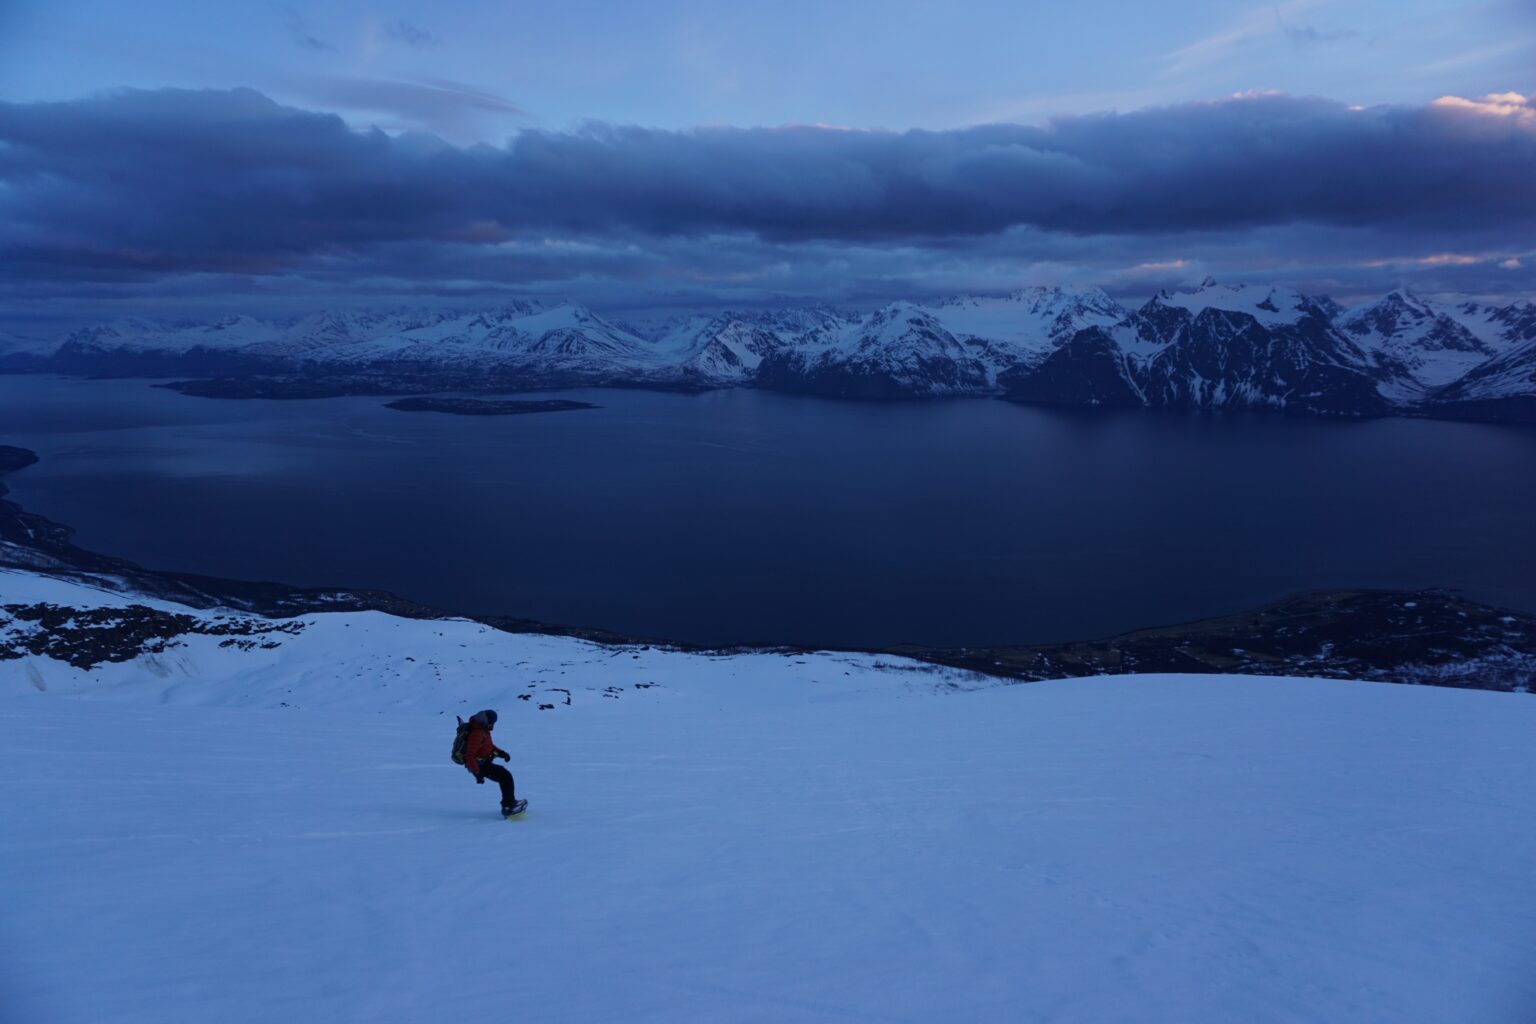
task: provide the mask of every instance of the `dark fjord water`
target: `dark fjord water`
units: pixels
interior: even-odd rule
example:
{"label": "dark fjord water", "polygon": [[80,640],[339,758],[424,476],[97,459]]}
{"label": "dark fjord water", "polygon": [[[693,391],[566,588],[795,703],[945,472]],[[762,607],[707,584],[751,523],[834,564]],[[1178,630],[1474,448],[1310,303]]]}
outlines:
{"label": "dark fjord water", "polygon": [[78,544],[160,568],[297,584],[383,588],[431,605],[699,642],[770,641],[857,646],[909,643],[972,645],[1082,638],[1239,610],[1300,590],[1332,586],[1459,587],[1478,599],[1536,610],[1536,430],[1409,420],[1338,423],[1269,417],[1059,413],[982,400],[880,404],[832,402],[745,391],[692,396],[628,391],[570,392],[602,409],[503,418],[393,412],[377,397],[285,402],[194,399],[133,382],[0,376],[0,442],[37,449],[44,461],[10,479],[15,500],[78,529]]}

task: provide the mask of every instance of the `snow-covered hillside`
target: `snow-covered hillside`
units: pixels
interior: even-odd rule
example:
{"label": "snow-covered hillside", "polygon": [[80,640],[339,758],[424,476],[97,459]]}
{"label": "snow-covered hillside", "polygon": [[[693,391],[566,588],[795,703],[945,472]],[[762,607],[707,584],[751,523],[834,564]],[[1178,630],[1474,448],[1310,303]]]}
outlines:
{"label": "snow-covered hillside", "polygon": [[990,389],[998,371],[984,345],[954,336],[936,316],[909,302],[896,302],[862,319],[826,326],[804,336],[794,347],[763,360],[756,379],[765,386],[845,397],[879,398],[979,394]]}
{"label": "snow-covered hillside", "polygon": [[1451,412],[1480,418],[1520,420],[1526,422],[1536,422],[1536,336],[1476,367],[1463,378],[1437,392],[1437,401]]}
{"label": "snow-covered hillside", "polygon": [[1093,327],[1110,327],[1124,320],[1129,312],[1098,288],[1078,289],[1038,286],[1000,297],[960,296],[925,304],[923,310],[936,318],[952,335],[977,339],[996,347],[1005,365],[1036,365],[1078,332]]}
{"label": "snow-covered hillside", "polygon": [[1450,309],[1449,314],[1479,338],[1497,348],[1509,348],[1527,341],[1536,340],[1536,303],[1525,301],[1503,306],[1472,302],[1458,304]]}
{"label": "snow-covered hillside", "polygon": [[[1001,686],[916,663],[858,655],[701,655],[497,633],[472,622],[398,619],[375,613],[311,615],[289,623],[146,604],[196,621],[180,645],[85,672],[45,653],[47,636],[71,637],[56,653],[90,661],[93,610],[120,615],[132,599],[22,573],[2,573],[0,604],[76,608],[28,625],[37,653],[0,663],[0,774],[8,825],[0,834],[0,983],[8,1019],[31,1022],[439,1021],[480,1015],[542,1021],[1436,1022],[1525,1022],[1536,1000],[1532,977],[1536,777],[1527,769],[1536,702],[1523,695],[1298,679],[1146,676]],[[454,714],[494,705],[528,815],[502,822],[494,796],[447,759]]]}
{"label": "snow-covered hillside", "polygon": [[1149,314],[1151,309],[1183,310],[1192,320],[1208,309],[1249,316],[1265,327],[1294,324],[1305,317],[1314,316],[1327,319],[1338,309],[1328,300],[1304,295],[1291,288],[1263,285],[1222,285],[1208,277],[1199,287],[1187,290],[1158,292],[1142,310]]}
{"label": "snow-covered hillside", "polygon": [[1454,382],[1497,353],[1495,345],[1467,328],[1452,308],[1424,300],[1398,289],[1373,305],[1349,312],[1340,327],[1387,368],[1404,371],[1396,375],[1407,384],[1406,397]]}
{"label": "snow-covered hillside", "polygon": [[793,349],[798,339],[813,332],[834,329],[858,318],[823,306],[794,309],[722,312],[716,315],[678,316],[642,333],[651,341],[663,362],[676,368],[677,374],[686,382],[714,386],[750,385],[756,381],[763,358]]}

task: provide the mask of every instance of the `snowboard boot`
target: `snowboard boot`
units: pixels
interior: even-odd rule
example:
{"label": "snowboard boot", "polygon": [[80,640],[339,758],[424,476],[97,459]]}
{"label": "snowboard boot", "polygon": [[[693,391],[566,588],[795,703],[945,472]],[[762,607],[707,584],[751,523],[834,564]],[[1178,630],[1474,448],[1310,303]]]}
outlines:
{"label": "snowboard boot", "polygon": [[509,818],[524,811],[527,806],[527,800],[518,800],[511,804],[503,804],[501,809],[504,818]]}

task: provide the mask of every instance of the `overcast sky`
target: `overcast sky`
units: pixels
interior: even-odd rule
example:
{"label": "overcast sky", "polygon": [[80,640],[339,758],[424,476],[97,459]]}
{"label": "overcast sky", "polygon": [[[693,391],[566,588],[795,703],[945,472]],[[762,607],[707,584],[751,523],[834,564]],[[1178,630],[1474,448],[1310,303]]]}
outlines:
{"label": "overcast sky", "polygon": [[1212,275],[1231,280],[1277,280],[1350,299],[1404,284],[1428,293],[1536,298],[1536,1],[1203,3],[838,2],[443,2],[427,4],[5,0],[0,7],[0,294],[13,324],[132,312],[272,311],[401,301],[484,303],[509,294],[570,297],[614,310],[818,299],[851,304],[1051,282],[1100,284],[1127,298]]}

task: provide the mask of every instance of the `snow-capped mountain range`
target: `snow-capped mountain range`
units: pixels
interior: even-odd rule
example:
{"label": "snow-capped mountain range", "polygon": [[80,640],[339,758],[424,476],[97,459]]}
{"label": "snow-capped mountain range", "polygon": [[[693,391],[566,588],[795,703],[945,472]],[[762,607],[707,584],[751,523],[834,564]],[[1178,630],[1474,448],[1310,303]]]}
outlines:
{"label": "snow-capped mountain range", "polygon": [[1099,290],[1036,286],[1001,297],[962,296],[922,303],[898,302],[865,314],[818,306],[692,314],[650,324],[619,322],[580,306],[515,302],[475,312],[405,309],[386,312],[325,312],[286,321],[234,316],[213,322],[127,319],[75,331],[50,343],[0,336],[0,369],[131,375],[246,377],[254,375],[362,382],[374,391],[497,390],[574,386],[753,387],[835,396],[868,398],[991,395],[1055,405],[1200,409],[1253,408],[1350,416],[1414,413],[1481,419],[1536,419],[1536,304],[1448,304],[1396,291],[1373,303],[1346,309],[1331,300],[1279,286],[1220,285],[1210,279],[1194,289],[1159,293],[1133,311]]}

